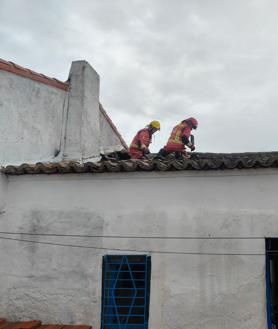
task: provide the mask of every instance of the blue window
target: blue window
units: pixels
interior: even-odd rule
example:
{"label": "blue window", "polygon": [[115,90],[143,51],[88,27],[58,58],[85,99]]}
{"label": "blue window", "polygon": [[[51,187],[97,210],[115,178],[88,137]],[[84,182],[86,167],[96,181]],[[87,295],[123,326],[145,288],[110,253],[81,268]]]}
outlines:
{"label": "blue window", "polygon": [[268,329],[278,329],[278,238],[267,238],[266,241],[266,287],[267,309],[267,317]]}
{"label": "blue window", "polygon": [[101,329],[148,329],[149,304],[150,286],[151,260],[149,256],[143,255],[108,255],[103,257],[102,299]]}

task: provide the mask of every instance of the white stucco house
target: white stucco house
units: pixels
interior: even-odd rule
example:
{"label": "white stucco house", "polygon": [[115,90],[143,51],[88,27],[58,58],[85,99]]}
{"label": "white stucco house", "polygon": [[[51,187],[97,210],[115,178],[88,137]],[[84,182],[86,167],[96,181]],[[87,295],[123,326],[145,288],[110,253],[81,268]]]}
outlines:
{"label": "white stucco house", "polygon": [[[187,161],[125,160],[88,161],[86,157],[101,154],[100,137],[101,129],[91,129],[90,121],[62,119],[56,124],[63,136],[61,147],[51,125],[44,125],[45,113],[49,109],[56,117],[56,100],[51,107],[43,104],[40,109],[42,118],[37,130],[33,126],[28,128],[33,137],[42,129],[52,136],[50,141],[41,139],[28,147],[21,141],[24,152],[15,152],[16,141],[24,129],[24,123],[17,123],[22,131],[9,129],[17,136],[7,136],[8,150],[1,144],[5,157],[1,159],[0,190],[0,315],[13,320],[34,319],[57,323],[86,323],[101,329],[201,329],[267,329],[276,328],[278,293],[278,239],[278,152],[229,154],[196,153]],[[77,117],[76,108],[87,118],[101,112],[90,113],[92,102],[98,110],[99,98],[90,94],[97,79],[91,81],[91,87],[79,106],[80,86],[73,72],[66,90],[56,90],[61,119],[65,96],[69,116]],[[15,120],[20,112],[17,90],[11,90],[14,99],[10,100],[0,88],[1,116],[6,120],[11,118],[6,111],[12,111]],[[114,131],[107,148],[113,151],[124,148],[125,144],[107,122],[106,127]],[[5,86],[7,75],[12,82],[14,72],[0,71],[0,87]],[[81,66],[96,76],[86,62],[76,62],[72,68]],[[93,144],[86,144],[83,130],[84,124]],[[77,138],[73,121],[78,123],[79,134]],[[25,84],[31,83],[29,77],[20,77]],[[30,109],[36,117],[35,105]],[[27,104],[23,110],[29,115]],[[17,110],[12,109],[17,104]]]}

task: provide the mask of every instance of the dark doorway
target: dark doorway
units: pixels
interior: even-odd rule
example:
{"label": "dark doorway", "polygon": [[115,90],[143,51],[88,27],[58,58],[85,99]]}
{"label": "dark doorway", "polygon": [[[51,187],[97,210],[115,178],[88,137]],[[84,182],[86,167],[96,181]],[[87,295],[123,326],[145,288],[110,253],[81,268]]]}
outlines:
{"label": "dark doorway", "polygon": [[266,284],[267,292],[266,290],[267,296],[267,309],[268,329],[278,329],[278,238],[267,238],[266,241]]}

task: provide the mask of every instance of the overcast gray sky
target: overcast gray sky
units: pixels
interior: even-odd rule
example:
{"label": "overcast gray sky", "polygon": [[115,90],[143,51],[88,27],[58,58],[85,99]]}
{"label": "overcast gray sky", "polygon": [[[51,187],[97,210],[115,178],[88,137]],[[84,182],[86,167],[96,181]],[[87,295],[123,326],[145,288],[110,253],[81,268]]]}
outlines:
{"label": "overcast gray sky", "polygon": [[263,151],[278,150],[278,92],[278,0],[60,0],[1,0],[0,23],[0,57],[45,74],[63,80],[67,79],[71,61],[81,59],[87,60],[101,76],[101,102],[129,145],[133,134],[152,120],[161,120],[162,130],[157,134],[150,150],[156,151],[164,145],[173,126],[188,116],[195,116],[199,121],[199,129],[194,133],[198,151],[226,152]]}

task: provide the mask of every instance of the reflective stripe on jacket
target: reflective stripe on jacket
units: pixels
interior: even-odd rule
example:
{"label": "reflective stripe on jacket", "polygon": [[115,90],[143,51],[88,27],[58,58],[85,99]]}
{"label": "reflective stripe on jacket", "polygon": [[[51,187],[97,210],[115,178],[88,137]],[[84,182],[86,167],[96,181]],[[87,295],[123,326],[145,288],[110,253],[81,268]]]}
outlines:
{"label": "reflective stripe on jacket", "polygon": [[166,150],[171,151],[180,151],[184,149],[184,144],[181,137],[186,136],[188,140],[190,137],[191,132],[191,128],[187,123],[183,122],[173,128],[173,129],[166,145],[164,148]]}

